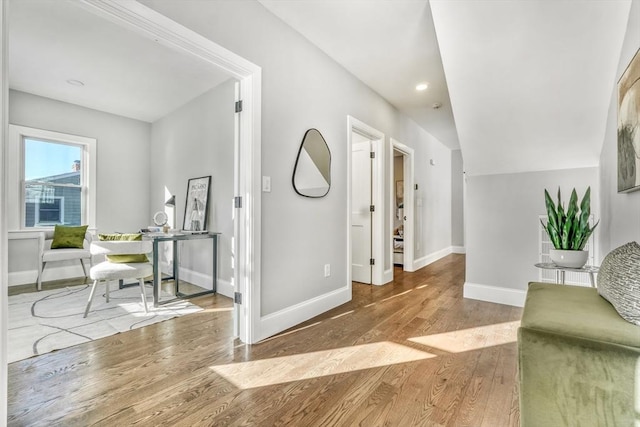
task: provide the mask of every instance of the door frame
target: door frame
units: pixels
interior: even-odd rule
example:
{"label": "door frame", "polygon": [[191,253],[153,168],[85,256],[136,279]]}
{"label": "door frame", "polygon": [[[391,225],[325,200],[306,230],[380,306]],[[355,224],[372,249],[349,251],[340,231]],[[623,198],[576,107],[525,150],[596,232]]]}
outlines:
{"label": "door frame", "polygon": [[[394,151],[398,151],[402,153],[403,157],[404,189],[404,216],[408,219],[404,221],[404,242],[403,265],[403,271],[411,272],[415,271],[414,260],[415,222],[414,211],[415,207],[414,194],[415,179],[414,172],[415,163],[414,156],[414,149],[391,138],[389,157],[390,176],[389,187],[390,188],[388,224],[389,230],[393,231],[394,199],[393,194],[394,184],[394,163],[393,159]],[[389,247],[389,253],[392,260],[393,257],[393,240]],[[393,264],[391,270],[391,276],[393,279]]]}
{"label": "door frame", "polygon": [[236,101],[242,101],[242,112],[235,117],[239,122],[236,127],[237,148],[235,148],[234,195],[241,198],[240,207],[235,212],[233,249],[236,260],[234,272],[234,292],[242,293],[242,304],[234,304],[239,329],[238,334],[241,341],[248,343],[258,342],[259,336],[260,314],[260,277],[261,247],[261,68],[192,30],[137,2],[114,2],[110,0],[81,0],[80,4],[92,12],[171,48],[197,57],[221,69],[240,82]]}
{"label": "door frame", "polygon": [[381,285],[385,284],[384,271],[384,222],[386,207],[384,201],[384,163],[385,151],[383,150],[385,138],[385,134],[352,116],[347,115],[347,204],[347,234],[347,281],[350,291],[352,284],[351,266],[352,262],[352,247],[351,230],[352,224],[351,215],[352,205],[351,201],[352,195],[352,152],[352,132],[358,133],[371,141],[371,148],[375,155],[372,165],[372,203],[375,207],[372,220],[372,254],[375,261],[372,270],[372,285]]}
{"label": "door frame", "polygon": [[[261,161],[261,68],[206,38],[159,13],[137,2],[115,2],[108,0],[81,0],[80,5],[92,12],[147,37],[151,37],[169,47],[196,56],[222,69],[240,82],[240,98],[243,102],[239,127],[240,131],[238,149],[240,170],[233,194],[242,198],[241,208],[236,210],[239,234],[234,237],[238,242],[235,289],[243,294],[243,304],[238,307],[240,325],[239,338],[246,343],[254,343],[259,339],[261,282],[261,195],[260,191]],[[2,102],[0,108],[2,144],[0,151],[0,162],[6,172],[8,123],[8,93],[7,18],[8,2],[2,1],[0,5],[0,42],[2,46],[0,65],[2,72]],[[7,282],[8,272],[6,208],[7,204],[5,187],[6,177],[3,173],[0,179],[0,289],[3,295],[8,293]],[[0,298],[0,395],[6,396],[7,384],[7,335],[8,307],[6,298]],[[6,419],[6,399],[0,399],[0,419]]]}

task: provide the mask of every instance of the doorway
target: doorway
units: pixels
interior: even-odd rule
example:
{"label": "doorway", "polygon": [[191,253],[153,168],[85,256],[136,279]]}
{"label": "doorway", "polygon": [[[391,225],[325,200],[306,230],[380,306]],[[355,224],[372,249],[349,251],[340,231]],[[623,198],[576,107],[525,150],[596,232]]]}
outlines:
{"label": "doorway", "polygon": [[352,132],[352,173],[351,188],[352,192],[351,203],[351,220],[352,258],[352,281],[368,284],[372,283],[373,259],[372,235],[373,228],[372,191],[372,163],[375,159],[371,158],[372,148],[372,141],[356,132]]}
{"label": "doorway", "polygon": [[[236,300],[235,308],[238,315],[238,335],[243,342],[252,343],[259,341],[260,303],[260,206],[261,86],[261,68],[145,6],[136,2],[87,2],[82,5],[96,14],[172,48],[194,55],[224,69],[229,75],[239,81],[238,101],[242,101],[239,110],[237,127],[239,132],[236,156],[238,167],[234,173],[235,215],[234,251],[235,263],[234,292],[241,295]],[[0,389],[6,390],[7,380],[6,347],[8,307],[6,298],[2,298],[0,308]],[[1,170],[6,171],[6,139],[8,124],[7,100],[8,96],[8,76],[4,71],[2,81],[2,102],[0,106],[2,141],[0,160],[3,166]],[[8,237],[6,221],[0,221],[0,293],[7,295],[7,245]],[[8,34],[7,17],[8,2],[0,2],[1,42],[6,47]],[[0,217],[6,218],[8,203],[5,190],[6,177],[2,175],[0,182]],[[8,62],[7,49],[2,49],[0,67],[6,71]],[[0,414],[5,414],[6,402],[0,405]]]}
{"label": "doorway", "polygon": [[383,151],[384,137],[383,133],[348,115],[348,231],[348,266],[348,284],[352,281],[376,285],[381,285],[387,282],[383,274],[385,265],[384,248],[384,222],[386,208],[384,201],[384,172]]}
{"label": "doorway", "polygon": [[[391,191],[389,214],[389,228],[391,232],[392,245],[390,249],[393,260],[393,265],[402,266],[403,270],[410,272],[415,271],[414,262],[414,231],[415,227],[414,206],[414,193],[415,189],[414,174],[414,151],[415,150],[391,138],[390,173],[390,180],[389,187]],[[393,267],[391,272],[393,276]]]}

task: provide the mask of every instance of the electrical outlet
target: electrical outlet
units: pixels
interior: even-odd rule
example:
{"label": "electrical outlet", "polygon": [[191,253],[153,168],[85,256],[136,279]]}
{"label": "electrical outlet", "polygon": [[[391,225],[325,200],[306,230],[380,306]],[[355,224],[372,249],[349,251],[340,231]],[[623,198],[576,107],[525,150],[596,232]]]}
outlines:
{"label": "electrical outlet", "polygon": [[329,277],[331,273],[330,268],[330,264],[325,264],[324,267],[324,277]]}

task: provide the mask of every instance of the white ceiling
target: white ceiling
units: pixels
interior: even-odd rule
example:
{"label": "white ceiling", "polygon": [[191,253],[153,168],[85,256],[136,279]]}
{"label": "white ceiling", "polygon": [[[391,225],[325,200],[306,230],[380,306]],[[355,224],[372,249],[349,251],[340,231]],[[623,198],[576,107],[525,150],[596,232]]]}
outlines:
{"label": "white ceiling", "polygon": [[[168,48],[91,13],[79,6],[77,1],[21,0],[11,2],[9,9],[9,82],[10,88],[148,122],[157,120],[229,78],[210,64],[196,58]],[[69,79],[82,81],[85,86],[79,87],[66,83]]]}
{"label": "white ceiling", "polygon": [[598,166],[610,104],[616,82],[616,73],[630,9],[630,1],[561,0],[551,1],[516,1],[432,0],[431,5],[450,93],[467,174],[488,174]]}
{"label": "white ceiling", "polygon": [[[506,0],[362,0],[258,0],[265,6],[450,148],[461,147],[467,174],[490,174],[594,166],[598,164],[620,51],[627,25],[630,0],[528,0],[524,1]],[[426,93],[416,93],[414,87],[419,80],[428,80],[432,85]],[[433,102],[443,102],[441,110],[430,109]]]}
{"label": "white ceiling", "polygon": [[[431,0],[259,0],[270,10],[447,146],[462,149],[466,172],[472,175],[597,166],[630,7],[630,0],[511,0]],[[77,1],[23,0],[10,2],[9,70],[10,87],[112,113],[153,122],[228,78],[208,64],[171,50],[98,17],[77,6]],[[431,85],[426,92],[417,92],[414,85],[425,80]],[[67,79],[83,80],[85,86],[77,87],[66,84]],[[444,105],[438,110],[431,108],[436,101]]]}
{"label": "white ceiling", "polygon": [[[458,148],[458,139],[428,0],[258,0],[269,10],[305,37],[379,94],[450,148]],[[424,81],[429,82],[429,88],[423,92],[415,91],[416,84]],[[443,104],[439,109],[431,108],[435,102]]]}

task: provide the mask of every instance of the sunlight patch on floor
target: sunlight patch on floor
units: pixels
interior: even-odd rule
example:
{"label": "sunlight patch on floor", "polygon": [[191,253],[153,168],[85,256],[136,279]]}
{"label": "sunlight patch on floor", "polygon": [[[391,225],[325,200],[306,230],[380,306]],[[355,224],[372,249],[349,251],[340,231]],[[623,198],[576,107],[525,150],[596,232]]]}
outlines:
{"label": "sunlight patch on floor", "polygon": [[274,358],[209,367],[241,390],[332,375],[385,366],[422,360],[435,357],[435,355],[392,342],[378,342],[341,348]]}
{"label": "sunlight patch on floor", "polygon": [[409,290],[397,294],[381,300],[380,302],[385,302],[392,299],[405,295],[413,291],[413,289],[409,289]]}
{"label": "sunlight patch on floor", "polygon": [[225,308],[210,308],[202,310],[200,313],[204,313],[221,312],[229,312],[233,311],[233,307],[227,307]]}
{"label": "sunlight patch on floor", "polygon": [[279,334],[263,340],[259,342],[262,343],[273,340],[274,339],[278,339],[281,337],[288,335],[319,325],[323,322],[319,321],[312,324],[301,327],[285,332]]}
{"label": "sunlight patch on floor", "polygon": [[467,329],[412,338],[409,338],[409,341],[435,348],[452,353],[456,353],[500,345],[517,341],[517,330],[520,325],[520,321],[512,321]]}
{"label": "sunlight patch on floor", "polygon": [[331,317],[331,319],[336,319],[346,315],[351,314],[355,312],[355,310],[351,310]]}

